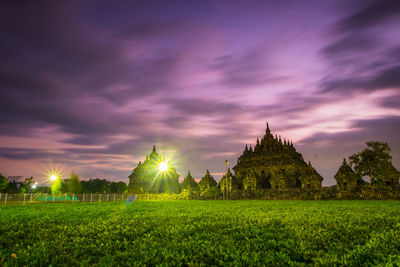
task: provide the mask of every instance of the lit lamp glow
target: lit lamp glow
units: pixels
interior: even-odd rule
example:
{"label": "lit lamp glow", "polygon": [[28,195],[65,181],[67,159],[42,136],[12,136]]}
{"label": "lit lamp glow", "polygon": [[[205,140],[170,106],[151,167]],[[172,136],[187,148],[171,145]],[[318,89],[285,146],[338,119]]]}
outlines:
{"label": "lit lamp glow", "polygon": [[50,184],[51,184],[58,180],[63,178],[63,174],[61,169],[53,169],[53,168],[49,170],[44,174],[46,178],[46,181]]}
{"label": "lit lamp glow", "polygon": [[158,167],[159,171],[162,172],[166,172],[169,168],[169,166],[167,162],[161,162]]}

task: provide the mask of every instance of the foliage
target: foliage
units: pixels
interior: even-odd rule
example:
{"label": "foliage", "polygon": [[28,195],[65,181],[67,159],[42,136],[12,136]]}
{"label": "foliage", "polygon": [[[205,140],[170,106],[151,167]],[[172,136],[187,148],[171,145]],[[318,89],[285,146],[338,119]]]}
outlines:
{"label": "foliage", "polygon": [[350,156],[350,162],[355,171],[360,177],[364,176],[368,176],[371,180],[371,184],[376,185],[395,185],[399,186],[399,179],[400,175],[398,171],[393,167],[392,162],[392,158],[390,154],[391,150],[387,143],[383,142],[374,141],[366,142],[367,148],[360,152]]}
{"label": "foliage", "polygon": [[53,195],[57,195],[61,194],[61,189],[62,185],[61,178],[58,177],[52,184],[51,187],[51,191]]}
{"label": "foliage", "polygon": [[207,193],[207,197],[213,199],[218,199],[221,195],[221,191],[219,187],[217,186],[210,186],[210,187]]}
{"label": "foliage", "polygon": [[128,206],[122,203],[56,204],[48,205],[0,206],[0,266],[95,266],[157,266],[281,266],[400,266],[400,202],[390,201],[252,201],[137,201]]}
{"label": "foliage", "polygon": [[88,181],[81,181],[82,188],[82,192],[85,193],[124,193],[127,189],[128,186],[123,182],[112,182],[104,179],[100,179],[96,178],[97,179],[91,179]]}
{"label": "foliage", "polygon": [[110,187],[110,193],[125,193],[127,191],[128,187],[125,182],[119,181],[121,182],[111,182]]}
{"label": "foliage", "polygon": [[8,181],[0,172],[0,191],[2,191],[6,189],[8,185]]}
{"label": "foliage", "polygon": [[82,186],[79,179],[79,176],[72,172],[69,180],[67,185],[68,191],[69,193],[73,193],[77,194],[81,193],[82,189]]}
{"label": "foliage", "polygon": [[20,188],[24,185],[22,184],[24,183],[13,180],[10,180],[12,181],[9,181],[7,187],[4,191],[11,194],[16,194],[20,193]]}

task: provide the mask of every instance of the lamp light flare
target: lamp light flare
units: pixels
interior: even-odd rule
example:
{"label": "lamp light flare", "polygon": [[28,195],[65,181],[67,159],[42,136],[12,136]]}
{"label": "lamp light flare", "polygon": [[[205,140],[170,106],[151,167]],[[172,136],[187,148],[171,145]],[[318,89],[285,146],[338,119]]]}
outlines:
{"label": "lamp light flare", "polygon": [[54,174],[50,176],[50,180],[54,182],[55,181],[57,180],[57,176]]}
{"label": "lamp light flare", "polygon": [[35,183],[31,185],[32,190],[33,189],[37,189],[36,188],[38,184],[36,181]]}
{"label": "lamp light flare", "polygon": [[169,166],[167,162],[161,162],[158,167],[160,172],[166,172],[169,168]]}

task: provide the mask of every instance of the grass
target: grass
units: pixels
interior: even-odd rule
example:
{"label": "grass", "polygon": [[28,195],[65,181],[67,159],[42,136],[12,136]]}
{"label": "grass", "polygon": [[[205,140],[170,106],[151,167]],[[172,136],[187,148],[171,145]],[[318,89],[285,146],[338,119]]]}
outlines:
{"label": "grass", "polygon": [[138,201],[129,205],[122,203],[55,204],[15,206],[0,206],[0,265],[96,265],[105,266],[116,265],[217,266],[236,265],[256,266],[265,265],[281,266],[324,265],[349,265],[353,266],[372,265],[400,266],[400,202],[392,201]]}

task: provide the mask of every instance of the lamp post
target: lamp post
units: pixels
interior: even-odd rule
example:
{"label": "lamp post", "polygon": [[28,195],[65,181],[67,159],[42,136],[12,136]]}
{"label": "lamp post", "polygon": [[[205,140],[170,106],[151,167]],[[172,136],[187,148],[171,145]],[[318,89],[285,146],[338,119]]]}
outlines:
{"label": "lamp post", "polygon": [[[228,176],[228,167],[229,163],[228,160],[225,160],[225,165],[226,169],[225,176],[230,185],[231,188],[231,182],[227,179],[229,179]],[[225,192],[226,190],[226,194],[224,192],[224,196],[225,199],[225,195],[227,195],[227,196],[229,200],[229,186],[227,191],[226,189],[228,185],[227,183],[224,189],[224,191]]]}

